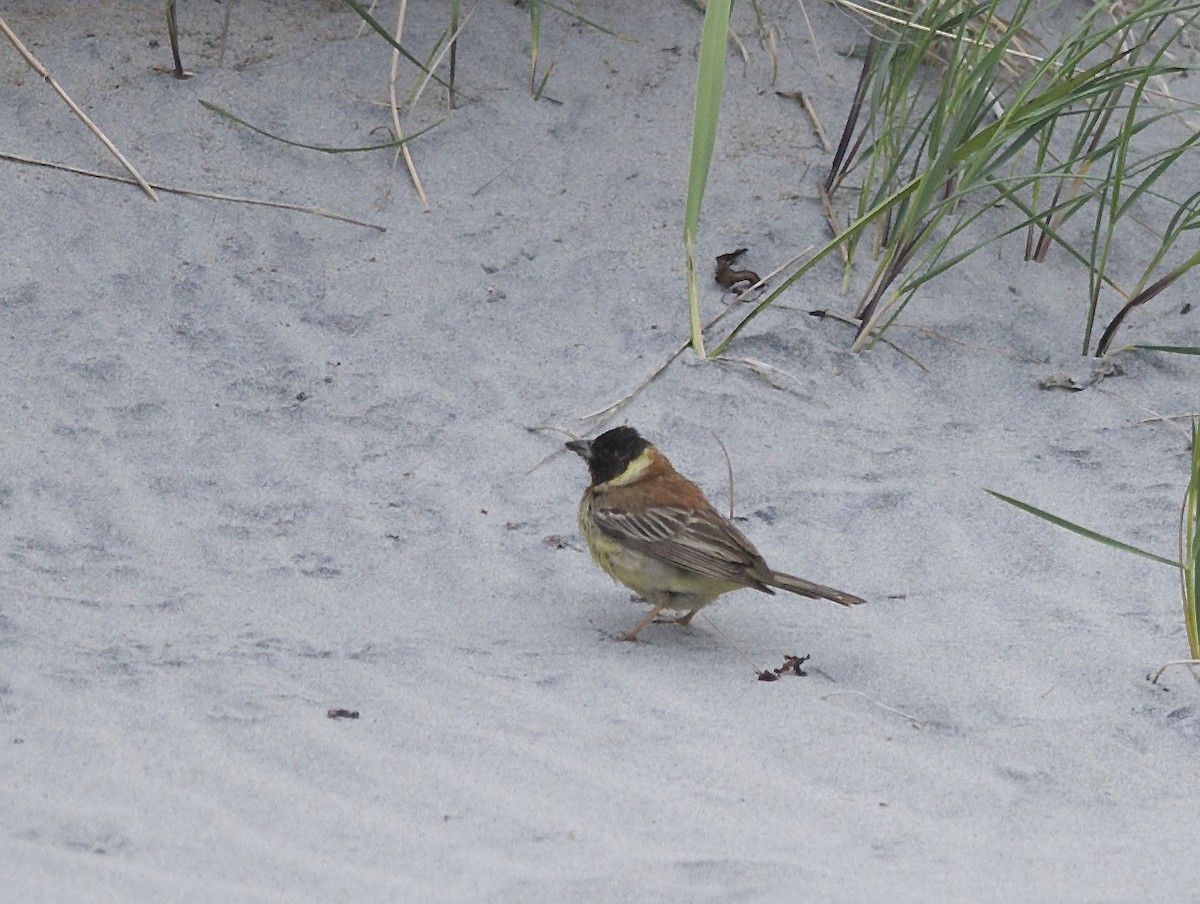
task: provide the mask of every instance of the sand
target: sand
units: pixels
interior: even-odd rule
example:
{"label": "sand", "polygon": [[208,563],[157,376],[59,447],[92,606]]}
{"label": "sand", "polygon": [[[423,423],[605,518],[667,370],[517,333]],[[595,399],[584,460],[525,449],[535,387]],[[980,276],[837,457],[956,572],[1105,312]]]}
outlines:
{"label": "sand", "polygon": [[[686,338],[681,229],[699,15],[685,4],[598,3],[587,11],[631,44],[545,12],[542,62],[555,61],[543,101],[528,97],[528,13],[507,3],[481,4],[461,39],[462,107],[449,113],[431,90],[406,128],[439,124],[411,146],[432,207],[426,213],[388,151],[330,156],[271,142],[202,108],[205,99],[275,133],[316,145],[385,142],[388,48],[339,3],[233,3],[223,44],[224,5],[181,5],[186,82],[154,70],[170,62],[160,5],[72,8],[15,2],[4,19],[152,182],[328,208],[387,228],[385,232],[301,213],[165,194],[157,205],[133,187],[2,160],[5,211],[0,221],[0,852],[6,901],[1124,901],[1189,899],[1200,687],[1181,669],[1150,685],[1147,672],[1187,653],[1175,571],[1074,537],[986,496],[988,486],[1170,556],[1189,458],[1183,424],[1152,419],[1196,411],[1196,359],[1128,350],[1112,357],[1118,371],[1075,392],[1038,387],[1063,370],[1085,382],[1098,363],[1079,357],[1087,288],[1083,272],[1059,253],[1042,266],[1022,263],[1020,237],[985,250],[927,288],[883,346],[851,355],[851,329],[807,310],[851,311],[835,263],[818,268],[734,342],[729,354],[759,366],[681,358],[603,424],[580,417],[626,395]],[[737,522],[774,566],[870,598],[857,609],[746,590],[722,599],[688,628],[656,623],[633,645],[616,640],[645,610],[589,561],[574,521],[585,468],[543,424],[587,434],[620,422],[635,425],[724,506],[727,470],[715,432],[733,459]],[[782,31],[776,83],[745,4],[734,18],[751,58],[732,57],[699,244],[704,260],[745,245],[744,265],[766,272],[827,235],[814,189],[830,160],[797,104],[775,92],[805,90],[836,137],[857,77],[860,25],[831,7],[809,5],[817,47],[796,5],[762,3]],[[0,54],[0,150],[115,174],[121,169],[12,49]],[[1131,318],[1120,343],[1195,344],[1194,274]],[[444,13],[412,8],[405,41],[426,54],[446,24]],[[791,655],[807,655],[806,676],[756,681]],[[730,298],[704,279],[706,314]],[[1193,160],[1177,176],[1183,193],[1200,177]]]}

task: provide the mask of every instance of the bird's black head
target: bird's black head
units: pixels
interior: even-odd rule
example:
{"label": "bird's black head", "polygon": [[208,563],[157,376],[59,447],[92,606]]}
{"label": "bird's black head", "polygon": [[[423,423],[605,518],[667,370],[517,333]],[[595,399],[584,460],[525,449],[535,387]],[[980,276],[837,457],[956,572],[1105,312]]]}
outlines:
{"label": "bird's black head", "polygon": [[579,454],[588,464],[592,485],[599,485],[620,476],[650,445],[633,427],[622,426],[610,430],[591,440],[577,440],[566,443],[567,448]]}

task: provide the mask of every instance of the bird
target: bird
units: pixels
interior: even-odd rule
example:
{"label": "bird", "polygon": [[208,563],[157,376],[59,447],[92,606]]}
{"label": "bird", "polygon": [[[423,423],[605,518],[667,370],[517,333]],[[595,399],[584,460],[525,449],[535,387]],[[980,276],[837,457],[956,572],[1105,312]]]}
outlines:
{"label": "bird", "polygon": [[590,480],[578,507],[578,523],[593,560],[613,578],[646,600],[653,607],[621,639],[636,642],[638,633],[665,609],[685,613],[675,621],[686,626],[698,611],[729,591],[748,587],[773,595],[776,588],[809,598],[823,598],[847,607],[862,604],[864,598],[771,569],[752,543],[708,501],[700,487],[674,469],[667,457],[632,427],[620,425],[590,440],[576,439],[565,444],[588,465]]}

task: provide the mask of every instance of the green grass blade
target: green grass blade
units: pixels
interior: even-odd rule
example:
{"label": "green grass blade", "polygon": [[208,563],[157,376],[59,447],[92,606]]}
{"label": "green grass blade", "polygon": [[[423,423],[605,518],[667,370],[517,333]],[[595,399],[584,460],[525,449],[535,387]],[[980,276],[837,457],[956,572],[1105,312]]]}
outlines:
{"label": "green grass blade", "polygon": [[558,5],[548,0],[537,0],[537,2],[570,17],[595,30],[626,42],[637,43],[634,39],[619,32],[614,31],[602,25],[583,16],[573,9]]}
{"label": "green grass blade", "polygon": [[1200,252],[1196,252],[1183,263],[1129,300],[1107,326],[1097,346],[1097,357],[1106,354],[1117,331],[1128,313],[1134,308],[1142,305],[1162,292],[1186,272],[1200,263]]}
{"label": "green grass blade", "polygon": [[393,36],[379,23],[372,17],[366,8],[355,0],[343,0],[359,17],[402,56],[444,87],[452,91],[452,86],[432,72],[414,56],[397,42]]}
{"label": "green grass blade", "polygon": [[684,241],[691,344],[700,357],[705,357],[696,273],[695,246],[699,218],[714,147],[724,76],[727,36],[733,0],[710,0],[704,17],[698,66],[695,111],[684,220]]}
{"label": "green grass blade", "polygon": [[1164,352],[1169,353],[1189,355],[1200,355],[1200,347],[1174,346],[1143,344],[1135,344],[1128,347],[1133,349]]}
{"label": "green grass blade", "polygon": [[1200,659],[1200,570],[1200,418],[1194,418],[1191,427],[1191,445],[1190,480],[1182,503],[1179,534],[1179,554],[1183,566],[1181,570],[1181,592],[1183,603],[1185,624],[1191,659]]}
{"label": "green grass blade", "polygon": [[[1054,3],[1041,0],[927,0],[904,7],[906,23],[873,28],[870,65],[865,64],[826,185],[831,192],[852,191],[849,174],[860,175],[848,226],[755,305],[722,339],[713,338],[710,354],[719,355],[750,321],[833,250],[843,251],[847,283],[857,255],[870,254],[875,263],[853,313],[861,324],[851,349],[860,350],[888,328],[919,287],[1015,229],[1037,225],[1027,245],[1027,256],[1040,261],[1055,243],[1087,269],[1090,309],[1085,323],[1084,352],[1090,346],[1096,301],[1118,278],[1112,259],[1134,224],[1158,236],[1158,246],[1132,290],[1119,293],[1141,304],[1200,263],[1190,258],[1158,280],[1168,254],[1194,244],[1192,229],[1200,229],[1200,191],[1182,203],[1160,188],[1168,173],[1200,146],[1200,132],[1181,138],[1156,126],[1200,110],[1200,103],[1153,95],[1152,82],[1196,68],[1180,61],[1177,48],[1200,20],[1200,4],[1192,0],[1145,0],[1135,5],[1083,4],[1041,59],[1012,64],[1005,56]],[[694,253],[702,181],[689,183],[692,220],[684,219],[693,339],[699,326]],[[1165,210],[1168,229],[1144,221]],[[1106,342],[1119,327],[1124,308],[1101,338]],[[995,210],[1017,223],[996,227]],[[693,162],[710,162],[693,143]]]}
{"label": "green grass blade", "polygon": [[1038,508],[984,487],[985,492],[1015,507],[1055,525],[1092,540],[1099,542],[1112,548],[1131,553],[1162,564],[1177,568],[1181,567],[1179,562],[1155,554],[1088,529]]}
{"label": "green grass blade", "polygon": [[783,280],[765,297],[761,300],[733,327],[713,350],[711,354],[720,355],[738,334],[759,314],[774,302],[781,294],[845,242],[859,234],[919,187],[920,179],[915,179],[905,184],[896,192],[878,203],[852,223],[845,227],[840,235],[836,236],[815,252],[796,270]]}
{"label": "green grass blade", "polygon": [[397,147],[407,143],[440,125],[444,120],[440,120],[425,128],[402,139],[368,146],[350,147],[339,147],[314,145],[293,141],[276,135],[249,123],[221,107],[206,101],[200,100],[202,106],[249,129],[254,132],[276,141],[295,147],[331,154],[356,153]]}
{"label": "green grass blade", "polygon": [[536,96],[535,92],[540,92],[536,85],[537,66],[539,53],[541,9],[541,0],[529,0],[530,38],[531,45],[530,56],[531,60],[530,71],[530,84],[529,89],[531,96]]}

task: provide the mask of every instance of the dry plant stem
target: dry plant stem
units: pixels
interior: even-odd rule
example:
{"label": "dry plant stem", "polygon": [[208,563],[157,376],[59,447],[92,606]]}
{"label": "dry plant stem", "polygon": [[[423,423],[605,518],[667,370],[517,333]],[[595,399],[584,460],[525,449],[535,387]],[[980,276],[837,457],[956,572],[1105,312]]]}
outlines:
{"label": "dry plant stem", "polygon": [[[860,118],[867,91],[873,60],[878,44],[876,39],[872,38],[868,43],[854,96],[824,187],[827,193],[834,190],[848,171],[856,155],[858,146],[865,136],[865,129],[855,141],[853,137]],[[852,139],[855,147],[851,148]]]}
{"label": "dry plant stem", "polygon": [[232,3],[227,3],[225,6],[223,22],[218,44],[217,63],[217,68],[223,69],[225,65],[228,38],[230,26],[232,9]]}
{"label": "dry plant stem", "polygon": [[[871,9],[848,0],[834,0],[835,4],[860,13],[867,17],[892,23],[917,31],[921,31],[953,40],[959,39],[954,33],[933,29],[905,18],[910,12],[885,4],[877,4],[886,9],[897,10],[898,15],[890,15],[875,9]],[[1045,62],[1041,57],[1018,50],[1011,49],[1004,51],[1009,55],[1036,63]],[[967,39],[965,42],[987,49],[992,49],[995,45],[987,41]]]}
{"label": "dry plant stem", "polygon": [[773,85],[777,82],[778,74],[778,53],[777,32],[774,25],[771,25],[764,36],[760,36],[760,46],[763,46],[767,53],[771,63],[771,73],[770,84]]}
{"label": "dry plant stem", "polygon": [[718,627],[706,613],[700,612],[699,614],[709,626],[721,636],[751,667],[754,671],[756,676],[762,673],[758,667],[745,651],[726,634],[723,630]]}
{"label": "dry plant stem", "polygon": [[[783,369],[754,358],[738,357],[724,354],[710,358],[713,362],[729,366],[738,366],[746,368],[767,383],[771,388],[781,391],[793,391],[802,398],[815,402],[804,383],[796,376]],[[785,377],[795,384],[794,388],[787,385],[776,377]]]}
{"label": "dry plant stem", "polygon": [[459,6],[457,0],[452,0],[451,9],[451,26],[452,36],[450,42],[449,65],[449,80],[450,88],[448,95],[449,109],[453,111],[456,107],[454,92],[454,87],[456,79],[457,49],[458,16]]}
{"label": "dry plant stem", "polygon": [[[397,140],[403,140],[404,136],[400,122],[396,94],[396,83],[398,76],[399,52],[392,48],[389,84],[389,100],[393,126]],[[425,210],[429,210],[430,206],[410,153],[407,143],[400,145],[393,163],[402,156],[419,199]],[[397,18],[394,38],[396,45],[400,43],[406,10],[407,0],[399,0]]]}
{"label": "dry plant stem", "polygon": [[748,64],[749,58],[749,54],[740,38],[731,26],[729,32],[730,40],[735,44],[739,51],[742,58],[744,67]]}
{"label": "dry plant stem", "polygon": [[801,10],[809,36],[811,49],[812,49],[814,61],[818,69],[822,67],[819,52],[819,47],[821,43],[817,38],[806,9],[805,3],[801,0],[797,0],[797,4]]}
{"label": "dry plant stem", "polygon": [[[626,395],[601,409],[581,416],[581,420],[589,420],[610,416],[649,385],[677,358],[692,344],[690,338],[676,348],[663,362]],[[780,273],[789,268],[813,249],[810,245],[789,261],[769,273],[733,299],[716,315],[702,326],[702,331],[706,331],[719,322],[733,310],[740,302]]]}
{"label": "dry plant stem", "polygon": [[[809,310],[809,314],[823,319],[828,318],[852,326],[859,330],[860,324],[858,320],[827,310]],[[929,370],[921,361],[889,339],[882,335],[876,335],[875,339],[889,346],[916,365],[927,374]]]}
{"label": "dry plant stem", "polygon": [[1185,272],[1185,268],[1179,268],[1166,275],[1128,301],[1106,327],[1096,348],[1096,356],[1101,357],[1107,353],[1117,331],[1128,315],[1133,309],[1149,301],[1166,289]]}
{"label": "dry plant stem", "polygon": [[827,153],[832,153],[834,148],[811,102],[803,91],[787,92],[776,91],[778,96],[796,100],[803,107],[813,126],[814,130],[821,142],[824,149]]}
{"label": "dry plant stem", "polygon": [[8,26],[0,16],[0,28],[29,66],[35,70],[53,88],[72,110],[120,162],[131,175],[136,184],[140,186],[152,200],[159,201],[158,196],[154,189],[85,113],[80,109],[51,75],[37,60]]}
{"label": "dry plant stem", "polygon": [[[379,231],[386,232],[385,226],[355,219],[344,215],[309,206],[298,205],[169,186],[160,184],[149,184],[152,189],[173,194],[289,210],[318,216]],[[71,173],[127,184],[137,184],[133,179],[25,157],[0,151],[0,159],[59,170]]]}
{"label": "dry plant stem", "polygon": [[528,425],[525,429],[531,432],[553,432],[567,437],[572,440],[581,440],[580,435],[571,430],[551,424],[540,424],[538,425]]}
{"label": "dry plant stem", "polygon": [[1197,673],[1196,667],[1200,665],[1200,660],[1177,660],[1168,662],[1151,674],[1147,675],[1147,679],[1152,683],[1157,684],[1164,672],[1168,669],[1175,666],[1186,666],[1193,679],[1200,683],[1200,674]]}
{"label": "dry plant stem", "polygon": [[1048,363],[1047,359],[1028,356],[1002,348],[972,343],[922,325],[908,324],[894,324],[890,329],[905,329],[914,330],[948,343],[979,351],[998,354],[1029,364],[1042,366]]}
{"label": "dry plant stem", "polygon": [[731,521],[734,517],[734,475],[731,460],[725,445],[718,434],[709,428],[708,430],[721,449],[725,462],[727,474],[727,491],[729,511],[728,517]]}
{"label": "dry plant stem", "polygon": [[1160,422],[1170,422],[1178,420],[1189,420],[1200,417],[1200,412],[1189,412],[1189,413],[1170,415],[1159,415],[1132,422],[1135,425],[1146,425]]}
{"label": "dry plant stem", "polygon": [[688,341],[678,347],[653,371],[640,382],[637,386],[624,396],[604,407],[595,411],[581,416],[580,420],[591,420],[612,415],[621,407],[630,401],[660,375],[677,358],[692,344]]}
{"label": "dry plant stem", "polygon": [[[456,30],[451,34],[450,39],[441,50],[433,59],[426,73],[416,89],[412,94],[409,104],[410,109],[416,107],[426,87],[444,58],[456,45],[457,39],[462,33],[478,6],[477,1],[461,20]],[[451,97],[456,96],[459,92],[451,87],[449,91]]]}
{"label": "dry plant stem", "polygon": [[[1133,399],[1104,386],[1097,385],[1095,388],[1100,392],[1119,400],[1152,416],[1136,423],[1146,424],[1153,423],[1161,423],[1175,432],[1179,433],[1184,440],[1185,446],[1190,443],[1190,432],[1173,422],[1174,418],[1170,416],[1165,416]],[[1193,414],[1186,417],[1193,417]]]}
{"label": "dry plant stem", "polygon": [[804,91],[798,92],[800,102],[803,106],[819,138],[826,153],[832,153],[834,148],[808,96]]}
{"label": "dry plant stem", "polygon": [[[824,212],[831,229],[832,237],[837,238],[842,232],[840,221],[834,208],[828,190],[824,184],[819,184],[818,189],[818,194]],[[849,251],[844,243],[837,245],[844,267],[849,266]],[[843,290],[850,274],[846,271],[843,283]]]}
{"label": "dry plant stem", "polygon": [[472,197],[476,197],[502,176],[506,174],[521,160],[540,146],[541,142],[539,140],[512,159],[508,163],[495,174],[470,193]]}
{"label": "dry plant stem", "polygon": [[[364,35],[368,26],[366,20],[361,20],[356,34],[356,38],[362,38]],[[379,0],[373,0],[367,10],[373,16]]]}
{"label": "dry plant stem", "polygon": [[[898,18],[882,14],[848,0],[833,0],[836,4],[860,13],[868,18],[877,19],[906,27],[912,30],[933,34],[942,38],[956,39],[957,35],[939,30],[935,30],[911,21],[907,18]],[[1012,57],[1036,64],[1046,63],[1046,58],[1021,49],[1007,48],[1005,52],[1006,57]],[[1142,89],[1146,95],[1173,101],[1176,97],[1166,88],[1154,88],[1147,84]],[[911,11],[890,4],[876,3],[880,7],[896,11],[897,16],[904,17],[911,15]],[[994,44],[980,40],[968,40],[964,42],[986,49],[994,48]],[[1161,84],[1163,79],[1158,75]]]}
{"label": "dry plant stem", "polygon": [[[532,425],[525,428],[531,432],[555,432],[574,440],[581,439],[580,435],[570,430],[553,425]],[[566,451],[564,444],[560,446],[545,456],[525,472],[525,476],[529,476]]]}
{"label": "dry plant stem", "polygon": [[176,0],[167,0],[166,12],[169,40],[172,52],[175,78],[181,80],[187,79],[189,75],[183,70],[179,46],[176,11]]}
{"label": "dry plant stem", "polygon": [[[1107,131],[1108,125],[1117,103],[1117,98],[1114,98],[1097,123],[1088,147],[1088,152],[1078,171],[1067,186],[1067,197],[1072,198],[1077,195],[1090,168],[1093,155]],[[1058,232],[1066,218],[1066,209],[1061,209],[1051,218],[1049,231],[1043,227],[1028,259],[1037,262],[1044,262],[1048,254],[1051,244],[1050,229]],[[1064,186],[1060,183],[1056,188],[1050,208],[1057,208]],[[1034,227],[1031,223],[1031,234]]]}
{"label": "dry plant stem", "polygon": [[873,704],[883,710],[898,716],[908,721],[915,727],[920,728],[924,728],[926,723],[909,714],[881,702],[860,691],[839,691],[825,696],[821,699],[828,700],[840,696],[857,696],[862,698]]}

